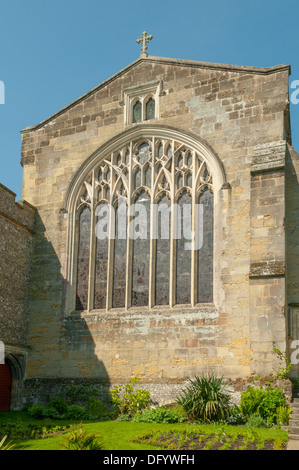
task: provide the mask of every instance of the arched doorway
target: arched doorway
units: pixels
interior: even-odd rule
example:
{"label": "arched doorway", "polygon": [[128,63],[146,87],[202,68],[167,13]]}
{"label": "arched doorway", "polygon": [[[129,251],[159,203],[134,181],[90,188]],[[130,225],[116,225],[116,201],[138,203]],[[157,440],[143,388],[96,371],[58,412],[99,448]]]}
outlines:
{"label": "arched doorway", "polygon": [[6,364],[0,364],[0,412],[10,411],[11,392],[12,380],[12,373],[9,364],[5,363]]}

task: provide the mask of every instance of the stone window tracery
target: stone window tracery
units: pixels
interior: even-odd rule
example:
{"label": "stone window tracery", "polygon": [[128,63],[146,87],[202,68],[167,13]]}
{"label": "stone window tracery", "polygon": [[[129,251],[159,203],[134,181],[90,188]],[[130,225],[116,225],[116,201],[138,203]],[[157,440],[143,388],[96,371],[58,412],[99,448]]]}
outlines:
{"label": "stone window tracery", "polygon": [[[213,187],[211,174],[206,162],[194,148],[174,139],[163,139],[152,136],[133,140],[107,155],[98,162],[82,183],[76,207],[77,252],[76,271],[76,310],[84,310],[141,307],[183,304],[191,305],[213,301]],[[139,217],[140,208],[144,208],[145,217]],[[189,211],[192,217],[186,218],[184,213]],[[194,240],[201,241],[197,246]],[[187,249],[186,243],[193,247]]]}

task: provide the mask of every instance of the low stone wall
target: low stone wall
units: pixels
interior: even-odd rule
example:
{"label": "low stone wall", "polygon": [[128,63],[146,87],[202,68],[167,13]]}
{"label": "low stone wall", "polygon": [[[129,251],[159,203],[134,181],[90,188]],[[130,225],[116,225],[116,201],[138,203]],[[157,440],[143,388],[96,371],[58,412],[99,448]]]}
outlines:
{"label": "low stone wall", "polygon": [[[114,385],[120,385],[106,383],[92,379],[43,379],[29,379],[25,381],[24,400],[24,404],[47,404],[47,397],[57,396],[61,391],[62,393],[67,386],[91,385],[99,390],[102,399],[107,398],[109,390],[113,389]],[[147,390],[151,393],[151,398],[153,405],[160,406],[175,403],[176,398],[189,382],[187,379],[179,383],[140,383],[136,387]],[[232,396],[232,400],[236,405],[240,405],[241,394],[251,386],[258,388],[265,387],[267,383],[272,378],[264,378],[261,380],[252,377],[244,379],[238,379],[230,381],[228,378],[225,382],[228,384],[228,389]],[[286,379],[277,379],[270,382],[274,388],[279,388],[283,390],[289,404],[292,398],[292,384],[290,380]]]}

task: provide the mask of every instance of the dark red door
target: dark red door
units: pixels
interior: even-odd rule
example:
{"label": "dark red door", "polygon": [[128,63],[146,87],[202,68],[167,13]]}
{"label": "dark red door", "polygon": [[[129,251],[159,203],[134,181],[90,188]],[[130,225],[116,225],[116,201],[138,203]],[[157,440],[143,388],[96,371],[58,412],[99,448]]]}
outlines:
{"label": "dark red door", "polygon": [[11,387],[12,381],[12,377],[11,370],[8,364],[4,363],[6,364],[0,364],[0,412],[7,411],[11,410],[10,409]]}

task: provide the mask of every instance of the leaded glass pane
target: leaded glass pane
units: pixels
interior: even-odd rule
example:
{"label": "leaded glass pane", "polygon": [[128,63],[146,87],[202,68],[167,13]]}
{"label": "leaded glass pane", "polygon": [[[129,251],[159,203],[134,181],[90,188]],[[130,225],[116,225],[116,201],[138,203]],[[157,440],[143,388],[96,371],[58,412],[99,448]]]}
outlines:
{"label": "leaded glass pane", "polygon": [[149,299],[149,270],[150,248],[150,197],[143,191],[135,202],[136,211],[133,223],[134,240],[133,241],[133,264],[132,287],[132,306],[144,306],[148,305]]}
{"label": "leaded glass pane", "polygon": [[141,171],[140,167],[136,167],[138,168],[136,169],[134,178],[135,182],[135,189],[139,188],[141,185]]}
{"label": "leaded glass pane", "polygon": [[191,153],[189,153],[187,159],[187,166],[190,168],[192,165],[192,157]]}
{"label": "leaded glass pane", "polygon": [[158,231],[158,236],[156,244],[156,278],[155,289],[156,305],[165,305],[169,304],[169,289],[170,267],[170,219],[171,221],[170,212],[170,200],[167,196],[163,196],[158,205],[158,221],[157,225]]}
{"label": "leaded glass pane", "polygon": [[155,102],[151,97],[146,104],[146,118],[147,120],[156,118],[155,117]]}
{"label": "leaded glass pane", "polygon": [[79,240],[78,249],[77,272],[77,281],[76,304],[76,310],[86,310],[88,305],[88,290],[89,268],[90,244],[90,236],[91,214],[89,208],[85,207],[81,213],[79,219]]}
{"label": "leaded glass pane", "polygon": [[203,235],[203,242],[202,246],[198,251],[198,302],[213,302],[213,194],[207,188],[201,195],[198,203],[203,205],[203,221],[202,225]]}
{"label": "leaded glass pane", "polygon": [[108,236],[104,239],[96,238],[96,257],[95,280],[95,284],[94,309],[106,309],[106,302],[107,280],[107,271],[108,249]]}
{"label": "leaded glass pane", "polygon": [[191,226],[191,217],[187,217],[192,206],[192,197],[185,191],[179,199],[178,202],[178,212],[182,215],[178,220],[178,228],[180,229],[178,233],[179,237],[177,241],[177,252],[176,275],[176,304],[187,304],[191,302],[191,250],[186,248],[190,248]]}
{"label": "leaded glass pane", "polygon": [[178,188],[181,188],[183,185],[183,177],[180,173],[177,179],[177,184]]}
{"label": "leaded glass pane", "polygon": [[139,161],[142,165],[147,162],[147,161],[149,158],[149,144],[145,142],[141,145],[140,146],[138,150],[139,157]]}
{"label": "leaded glass pane", "polygon": [[112,306],[116,308],[125,307],[126,281],[126,252],[127,248],[126,229],[127,224],[126,211],[126,204],[122,203],[119,208],[116,209],[115,213],[116,217],[115,224],[114,257],[113,286],[113,293]]}
{"label": "leaded glass pane", "polygon": [[141,111],[142,109],[141,104],[138,100],[133,107],[133,123],[141,122]]}
{"label": "leaded glass pane", "polygon": [[145,185],[149,187],[151,186],[151,170],[150,166],[146,166],[148,167],[145,170]]}
{"label": "leaded glass pane", "polygon": [[162,158],[163,154],[163,146],[161,143],[158,148],[158,157],[161,158]]}

